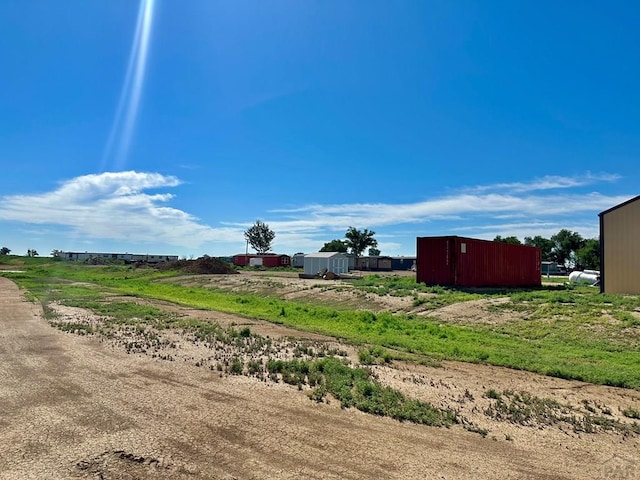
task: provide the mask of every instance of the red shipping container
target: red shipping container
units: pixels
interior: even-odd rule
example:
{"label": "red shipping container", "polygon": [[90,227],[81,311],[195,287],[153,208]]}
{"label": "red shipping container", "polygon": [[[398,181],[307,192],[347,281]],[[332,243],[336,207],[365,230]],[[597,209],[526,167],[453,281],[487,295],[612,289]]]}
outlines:
{"label": "red shipping container", "polygon": [[288,267],[291,263],[291,259],[288,255],[268,254],[241,254],[233,256],[233,264],[239,266],[247,266],[252,264],[251,259],[262,259],[262,266],[267,267]]}
{"label": "red shipping container", "polygon": [[541,285],[541,250],[535,247],[454,236],[445,236],[441,237],[417,237],[417,282],[435,285],[465,287],[532,287]]}

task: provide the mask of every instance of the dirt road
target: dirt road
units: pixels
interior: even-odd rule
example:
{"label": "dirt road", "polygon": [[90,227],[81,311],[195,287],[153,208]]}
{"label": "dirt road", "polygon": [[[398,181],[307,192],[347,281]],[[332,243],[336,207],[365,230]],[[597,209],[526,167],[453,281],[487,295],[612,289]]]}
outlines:
{"label": "dirt road", "polygon": [[638,473],[627,449],[621,458],[610,449],[594,454],[594,450],[543,442],[536,444],[499,441],[457,428],[446,429],[406,424],[340,408],[335,404],[316,404],[289,386],[264,382],[245,377],[229,377],[182,362],[167,362],[110,348],[94,337],[83,337],[58,331],[43,321],[39,307],[25,301],[13,282],[0,277],[0,479],[188,479],[378,479],[560,479],[627,478],[610,476],[613,467],[628,468],[624,472]]}

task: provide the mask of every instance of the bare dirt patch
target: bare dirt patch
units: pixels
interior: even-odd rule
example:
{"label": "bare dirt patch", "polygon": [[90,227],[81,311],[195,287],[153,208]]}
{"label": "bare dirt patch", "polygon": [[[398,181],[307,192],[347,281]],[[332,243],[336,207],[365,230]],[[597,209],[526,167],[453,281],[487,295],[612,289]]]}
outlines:
{"label": "bare dirt patch", "polygon": [[509,311],[502,311],[491,308],[509,302],[509,298],[498,298],[496,299],[482,299],[456,303],[423,313],[438,318],[447,323],[472,324],[482,323],[485,324],[500,324],[519,319],[523,316],[517,312]]}
{"label": "bare dirt patch", "polygon": [[[446,323],[467,324],[483,323],[490,324],[498,324],[520,319],[525,315],[521,312],[492,308],[509,302],[508,297],[473,300],[457,303],[436,309],[414,304],[414,296],[377,295],[372,293],[366,293],[355,287],[347,280],[299,279],[296,274],[289,272],[258,272],[244,271],[239,275],[228,276],[216,275],[184,276],[169,280],[187,286],[199,286],[211,288],[218,288],[238,293],[269,295],[291,301],[315,303],[330,305],[335,308],[363,309],[376,312],[385,311],[393,313],[407,313],[437,317]],[[416,275],[411,272],[380,272],[379,275]],[[435,297],[437,294],[419,293],[418,298]]]}
{"label": "bare dirt patch", "polygon": [[[527,424],[490,415],[487,411],[497,403],[486,392],[522,392],[571,407],[575,416],[596,415],[630,425],[633,421],[620,412],[640,404],[639,392],[561,380],[497,367],[447,362],[440,368],[397,362],[390,366],[373,366],[380,381],[412,396],[456,411],[477,431],[473,432],[458,424],[448,429],[415,425],[339,408],[336,402],[316,403],[295,387],[255,377],[223,374],[201,360],[224,353],[179,331],[155,331],[162,349],[171,341],[180,345],[172,361],[162,358],[154,347],[141,352],[125,348],[124,340],[135,340],[135,331],[121,337],[100,334],[80,335],[61,332],[48,326],[37,307],[24,301],[12,282],[0,278],[0,407],[3,412],[0,437],[0,479],[42,478],[275,478],[404,478],[555,478],[611,478],[612,468],[622,467],[635,479],[638,475],[638,436],[601,428],[589,434],[565,422]],[[194,316],[228,327],[250,326],[251,331],[281,343],[276,349],[283,358],[293,355],[297,344],[336,345],[335,339],[301,333],[274,324],[186,308],[162,302],[149,303],[190,319]],[[99,329],[105,321],[84,310],[56,307],[60,316],[55,321],[87,324]],[[355,347],[342,345],[353,361]]]}
{"label": "bare dirt patch", "polygon": [[[446,361],[443,367],[431,367],[404,362],[396,362],[391,366],[371,366],[377,377],[384,384],[395,388],[411,397],[426,401],[442,409],[456,411],[464,424],[471,430],[514,439],[513,425],[533,427],[537,429],[556,428],[566,435],[575,436],[585,433],[611,432],[625,437],[637,435],[640,431],[634,420],[621,413],[640,401],[640,395],[633,391],[562,380],[498,367]],[[256,347],[255,343],[200,341],[188,332],[121,327],[101,334],[100,339],[117,348],[123,348],[131,353],[142,353],[158,359],[185,362],[220,372],[229,373],[229,362],[236,358],[264,363],[270,358],[289,360],[295,358],[312,358],[318,353],[343,356],[358,365],[358,347],[342,343],[331,337],[303,332],[255,319],[248,320],[232,315],[181,307],[165,302],[138,299],[138,302],[159,307],[183,317],[194,318],[229,328],[250,327],[252,332],[266,338],[266,343]],[[51,306],[61,316],[55,321],[89,325],[96,329],[100,328],[103,320],[86,310],[58,305]],[[520,404],[520,412],[510,411],[511,415],[494,411],[498,404],[502,404],[514,395],[528,398],[529,404]],[[540,400],[546,402],[548,407],[534,416],[531,411]],[[264,381],[269,377],[259,372],[250,374]],[[490,398],[489,392],[497,393],[501,398]],[[516,405],[502,406],[514,410]]]}
{"label": "bare dirt patch", "polygon": [[388,295],[377,295],[364,292],[356,288],[347,280],[301,279],[296,272],[259,272],[243,271],[238,275],[227,276],[223,275],[207,275],[174,277],[167,281],[176,282],[186,286],[199,286],[211,288],[220,288],[230,292],[265,295],[300,302],[319,303],[331,305],[335,308],[362,309],[374,311],[406,312],[416,310],[412,305],[413,298],[409,297],[399,297]]}

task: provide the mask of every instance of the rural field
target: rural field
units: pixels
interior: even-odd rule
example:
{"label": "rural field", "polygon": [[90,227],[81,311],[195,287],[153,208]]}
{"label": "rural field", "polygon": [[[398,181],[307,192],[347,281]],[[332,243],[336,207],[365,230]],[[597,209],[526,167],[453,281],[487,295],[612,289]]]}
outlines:
{"label": "rural field", "polygon": [[212,274],[117,265],[92,266],[6,256],[0,265],[0,479],[84,478],[89,479],[409,479],[640,479],[640,297],[601,294],[594,288],[567,286],[562,279],[545,279],[542,288],[525,290],[461,290],[419,285],[411,272],[394,272],[342,280],[300,279],[294,271],[242,271],[230,274]]}

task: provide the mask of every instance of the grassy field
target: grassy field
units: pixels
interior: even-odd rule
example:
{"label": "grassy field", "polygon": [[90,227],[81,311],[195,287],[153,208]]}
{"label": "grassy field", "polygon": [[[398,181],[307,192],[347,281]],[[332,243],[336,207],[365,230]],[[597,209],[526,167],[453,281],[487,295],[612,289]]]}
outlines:
{"label": "grassy field", "polygon": [[[353,288],[369,294],[409,297],[427,313],[422,315],[339,309],[320,303],[286,301],[276,295],[242,294],[200,286],[184,286],[169,280],[180,272],[160,272],[150,269],[121,266],[84,266],[42,259],[30,259],[25,263],[19,258],[7,257],[0,262],[21,268],[24,273],[5,273],[45,306],[53,300],[70,306],[84,307],[125,322],[135,319],[158,322],[170,322],[159,310],[129,302],[113,302],[108,299],[114,295],[158,299],[199,308],[231,313],[250,318],[257,318],[303,330],[330,335],[357,345],[383,347],[429,360],[455,360],[490,364],[541,373],[547,375],[636,389],[640,388],[640,300],[638,296],[600,295],[596,289],[585,287],[570,288],[561,284],[530,290],[465,291],[420,285],[410,277],[382,276],[372,275],[353,282]],[[504,301],[491,304],[488,314],[514,313],[513,321],[467,325],[444,322],[428,314],[430,310],[466,301],[499,298]]]}

